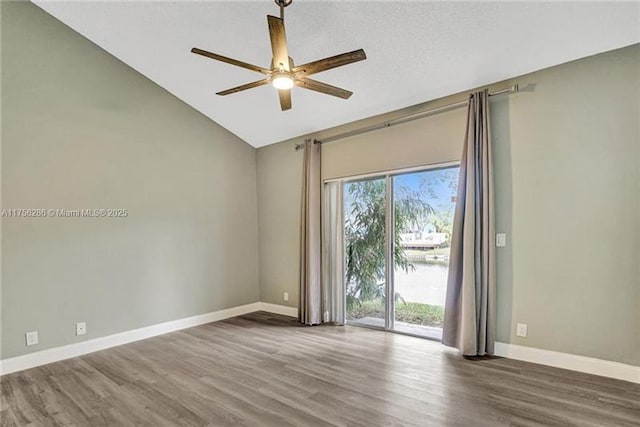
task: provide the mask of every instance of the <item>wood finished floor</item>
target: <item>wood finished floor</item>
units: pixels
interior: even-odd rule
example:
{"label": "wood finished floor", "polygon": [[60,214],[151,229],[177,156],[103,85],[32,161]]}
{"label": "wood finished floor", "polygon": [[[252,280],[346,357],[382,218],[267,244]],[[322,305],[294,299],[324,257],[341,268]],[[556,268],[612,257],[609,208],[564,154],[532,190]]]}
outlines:
{"label": "wood finished floor", "polygon": [[465,360],[433,341],[354,327],[301,327],[290,318],[259,312],[149,339],[2,377],[0,416],[2,426],[47,426],[51,425],[104,426],[136,425],[153,426],[397,426],[405,425],[434,426],[446,425],[477,426],[518,425],[640,426],[640,385],[501,358],[473,361]]}

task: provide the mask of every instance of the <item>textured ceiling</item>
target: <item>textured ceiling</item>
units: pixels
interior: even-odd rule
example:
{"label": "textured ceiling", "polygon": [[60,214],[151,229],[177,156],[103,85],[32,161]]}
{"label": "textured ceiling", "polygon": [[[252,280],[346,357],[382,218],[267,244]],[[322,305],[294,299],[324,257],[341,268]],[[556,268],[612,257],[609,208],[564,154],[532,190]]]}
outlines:
{"label": "textured ceiling", "polygon": [[259,79],[259,74],[192,54],[189,50],[194,46],[255,64],[268,67],[271,57],[266,15],[279,13],[272,0],[255,1],[167,2],[118,2],[34,1],[42,8],[107,51],[252,145],[258,147],[473,88],[582,57],[640,42],[640,3],[524,2],[503,3],[479,2],[353,1],[321,1],[295,0],[285,13],[289,53],[298,64],[361,48],[367,52],[368,60],[315,75],[315,79],[351,90],[355,93],[348,101],[297,88],[293,89],[293,109],[282,113],[274,87],[265,86],[225,97],[216,96],[214,92]]}

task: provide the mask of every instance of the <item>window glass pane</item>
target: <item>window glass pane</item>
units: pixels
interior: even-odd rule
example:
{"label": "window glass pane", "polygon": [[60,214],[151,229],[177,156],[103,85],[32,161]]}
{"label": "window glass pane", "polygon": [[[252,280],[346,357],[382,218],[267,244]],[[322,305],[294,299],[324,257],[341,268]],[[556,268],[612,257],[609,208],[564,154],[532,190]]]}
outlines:
{"label": "window glass pane", "polygon": [[449,255],[459,167],[452,167],[398,175],[393,178],[394,230],[394,302],[394,330],[441,340],[449,261]]}
{"label": "window glass pane", "polygon": [[347,321],[372,326],[385,327],[385,208],[386,178],[344,182],[344,216],[345,262],[346,310]]}

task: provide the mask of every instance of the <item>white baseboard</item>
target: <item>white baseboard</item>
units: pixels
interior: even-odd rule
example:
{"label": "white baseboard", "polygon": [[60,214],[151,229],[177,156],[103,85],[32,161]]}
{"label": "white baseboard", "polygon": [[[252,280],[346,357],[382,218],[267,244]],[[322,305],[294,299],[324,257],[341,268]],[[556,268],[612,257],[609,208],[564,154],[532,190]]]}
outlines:
{"label": "white baseboard", "polygon": [[634,382],[635,383],[640,383],[640,367],[621,363],[588,357],[518,345],[498,342],[495,343],[495,352],[497,356],[566,369],[596,375]]}
{"label": "white baseboard", "polygon": [[[298,308],[262,302],[258,302],[176,320],[106,336],[64,346],[52,348],[7,359],[0,360],[0,375],[7,374],[75,357],[116,346],[204,324],[258,311],[264,311],[292,317],[297,317]],[[495,347],[496,355],[513,359],[629,381],[640,384],[640,367],[593,358],[506,343],[497,342]]]}
{"label": "white baseboard", "polygon": [[244,305],[149,326],[59,347],[52,348],[7,359],[0,360],[0,375],[3,375],[67,359],[148,338],[176,331],[257,311],[264,311],[293,317],[297,317],[297,308],[284,306],[269,303],[258,302]]}
{"label": "white baseboard", "polygon": [[274,304],[270,303],[260,302],[260,310],[291,317],[298,317],[298,307],[292,307]]}
{"label": "white baseboard", "polygon": [[0,360],[0,375],[11,373],[62,360],[75,357],[116,346],[180,330],[253,312],[264,309],[261,302],[244,305],[162,323],[76,343],[44,350],[7,359]]}

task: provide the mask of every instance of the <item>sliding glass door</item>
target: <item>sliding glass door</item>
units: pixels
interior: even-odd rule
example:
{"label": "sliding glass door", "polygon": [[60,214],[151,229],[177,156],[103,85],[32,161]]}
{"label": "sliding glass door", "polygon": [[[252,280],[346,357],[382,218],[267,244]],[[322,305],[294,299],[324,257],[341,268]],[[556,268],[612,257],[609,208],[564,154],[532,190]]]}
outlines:
{"label": "sliding glass door", "polygon": [[394,270],[393,284],[395,292],[395,305],[394,330],[441,340],[448,271],[450,245],[457,188],[458,167],[452,167],[398,175],[393,178],[394,187],[395,239],[396,262]]}
{"label": "sliding glass door", "polygon": [[348,181],[343,184],[344,205],[345,271],[346,317],[349,323],[379,328],[441,340],[441,335],[448,271],[449,253],[457,187],[458,167],[452,166],[398,174],[389,174],[371,179]]}

